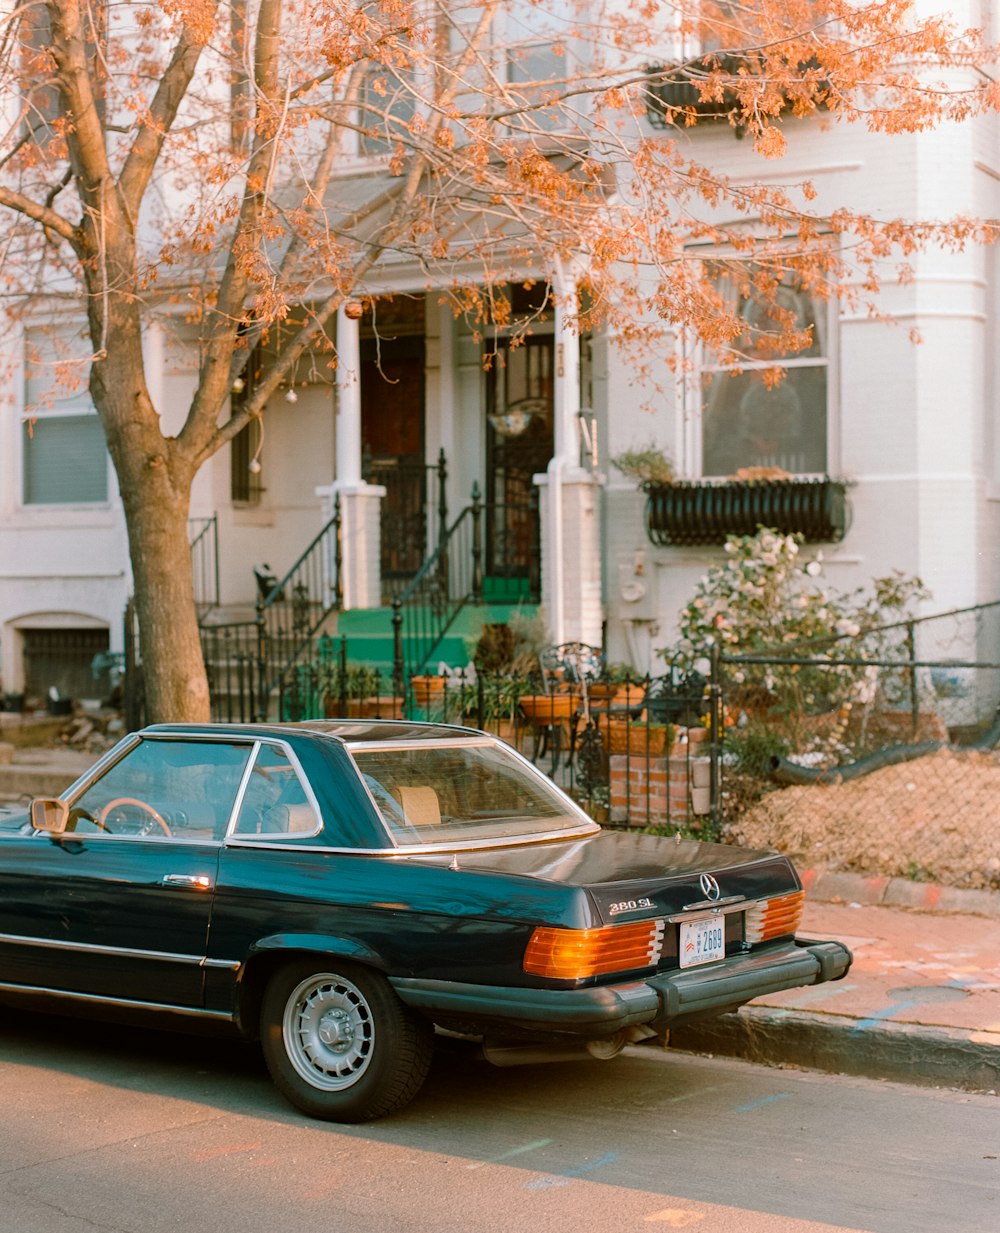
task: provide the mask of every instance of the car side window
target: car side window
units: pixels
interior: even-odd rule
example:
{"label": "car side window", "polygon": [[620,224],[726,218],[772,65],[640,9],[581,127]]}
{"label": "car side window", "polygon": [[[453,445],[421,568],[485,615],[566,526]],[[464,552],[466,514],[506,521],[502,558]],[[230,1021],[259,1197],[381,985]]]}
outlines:
{"label": "car side window", "polygon": [[286,838],[313,835],[319,830],[320,819],[294,765],[285,750],[277,746],[261,744],[242,801],[235,829],[235,835]]}
{"label": "car side window", "polygon": [[146,737],[70,803],[68,830],[79,834],[137,838],[175,838],[203,841],[220,840],[225,832],[253,745],[247,742],[197,741]]}

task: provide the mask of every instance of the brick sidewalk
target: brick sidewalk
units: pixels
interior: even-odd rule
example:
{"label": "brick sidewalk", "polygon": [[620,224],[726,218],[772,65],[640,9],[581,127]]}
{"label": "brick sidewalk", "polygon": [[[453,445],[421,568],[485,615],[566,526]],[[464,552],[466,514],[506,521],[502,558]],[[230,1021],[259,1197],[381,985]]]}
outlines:
{"label": "brick sidewalk", "polygon": [[[855,961],[844,980],[787,991],[759,999],[734,1015],[676,1030],[670,1043],[683,1049],[729,1055],[772,1064],[786,1064],[920,1084],[988,1091],[1000,1091],[1000,894],[991,914],[983,915],[866,904],[854,899],[836,903],[817,900],[815,886],[800,931],[802,937],[839,939],[851,948]],[[853,886],[849,875],[838,875],[843,890]],[[863,892],[867,879],[854,878],[853,889]]]}

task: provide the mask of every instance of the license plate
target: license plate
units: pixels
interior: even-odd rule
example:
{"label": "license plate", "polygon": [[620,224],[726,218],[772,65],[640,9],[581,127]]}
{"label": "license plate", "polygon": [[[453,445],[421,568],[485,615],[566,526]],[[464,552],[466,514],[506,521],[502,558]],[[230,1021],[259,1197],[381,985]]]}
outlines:
{"label": "license plate", "polygon": [[725,922],[723,917],[681,923],[680,927],[679,950],[679,967],[684,968],[705,963],[725,957]]}

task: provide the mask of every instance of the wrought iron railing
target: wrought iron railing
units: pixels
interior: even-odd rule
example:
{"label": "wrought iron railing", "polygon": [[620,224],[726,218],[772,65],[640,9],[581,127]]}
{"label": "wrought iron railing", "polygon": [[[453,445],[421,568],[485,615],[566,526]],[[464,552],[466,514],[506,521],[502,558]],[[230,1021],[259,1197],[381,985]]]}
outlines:
{"label": "wrought iron railing", "polygon": [[435,550],[403,592],[393,600],[394,674],[397,690],[401,693],[401,684],[427,664],[453,624],[459,613],[468,602],[480,602],[482,597],[483,569],[482,501],[478,484],[473,485],[471,504],[465,508],[443,537]]}
{"label": "wrought iron railing", "polygon": [[848,525],[848,507],[845,482],[832,479],[790,479],[784,480],[676,481],[667,485],[647,485],[646,523],[649,539],[659,546],[691,545],[723,542],[728,535],[752,535],[762,526],[786,533],[801,533],[809,542],[836,542],[843,538]]}
{"label": "wrought iron railing", "polygon": [[209,611],[219,605],[218,532],[217,516],[213,515],[209,517],[191,518],[187,521],[191,555],[196,608],[200,619]]}
{"label": "wrought iron railing", "polygon": [[269,714],[271,699],[313,641],[330,614],[342,606],[342,560],[340,496],[335,497],[334,514],[284,576],[270,584],[257,600],[253,620],[202,626],[202,646],[209,678],[213,715],[217,719],[265,719]]}

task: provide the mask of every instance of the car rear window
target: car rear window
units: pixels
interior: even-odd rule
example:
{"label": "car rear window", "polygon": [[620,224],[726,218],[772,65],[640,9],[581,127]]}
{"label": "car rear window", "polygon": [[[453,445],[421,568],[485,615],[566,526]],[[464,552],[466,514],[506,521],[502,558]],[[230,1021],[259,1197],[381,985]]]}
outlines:
{"label": "car rear window", "polygon": [[573,832],[592,829],[593,824],[564,793],[506,746],[490,740],[413,746],[352,747],[351,752],[367,790],[396,841],[400,845],[502,839],[531,834]]}

